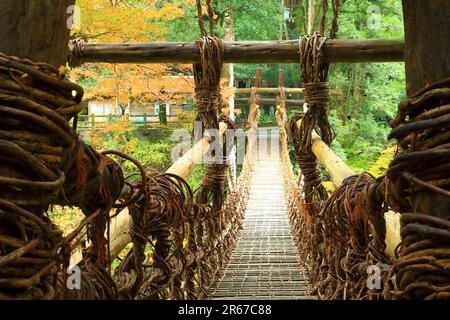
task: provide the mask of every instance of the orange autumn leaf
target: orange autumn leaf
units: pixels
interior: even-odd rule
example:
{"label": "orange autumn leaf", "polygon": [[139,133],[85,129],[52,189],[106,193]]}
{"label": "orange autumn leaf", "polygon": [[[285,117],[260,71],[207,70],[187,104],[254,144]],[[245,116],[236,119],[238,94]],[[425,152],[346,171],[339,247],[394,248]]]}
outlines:
{"label": "orange autumn leaf", "polygon": [[[184,97],[175,92],[193,92],[193,80],[182,75],[191,74],[191,65],[177,65],[175,73],[173,66],[165,64],[136,65],[132,64],[114,64],[90,63],[70,71],[70,78],[82,84],[85,89],[85,100],[115,101],[116,105],[128,103],[132,101],[144,102],[160,100],[165,101],[181,101]],[[72,31],[72,37],[80,37],[89,42],[135,42],[164,41],[167,30],[166,26],[169,21],[183,17],[185,8],[195,6],[195,0],[162,1],[158,0],[143,0],[136,2],[101,0],[77,0],[76,3],[79,7],[81,12],[81,29]]]}

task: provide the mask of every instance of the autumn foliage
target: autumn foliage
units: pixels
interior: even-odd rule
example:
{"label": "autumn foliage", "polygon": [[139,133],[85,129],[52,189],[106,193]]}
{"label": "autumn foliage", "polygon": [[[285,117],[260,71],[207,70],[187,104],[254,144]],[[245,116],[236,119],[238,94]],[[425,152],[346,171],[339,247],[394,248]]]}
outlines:
{"label": "autumn foliage", "polygon": [[[195,0],[77,0],[76,5],[80,8],[79,23],[75,23],[72,32],[72,38],[80,38],[88,42],[133,42],[166,41],[165,36],[168,30],[168,22],[182,18],[186,10],[195,5]],[[183,100],[183,96],[177,92],[193,92],[193,82],[190,65],[144,64],[139,65],[131,64],[95,64],[89,63],[70,72],[71,79],[80,83],[85,89],[85,100],[100,100],[113,102],[116,106],[129,104],[131,102],[144,103],[156,101],[166,102],[171,101]]]}

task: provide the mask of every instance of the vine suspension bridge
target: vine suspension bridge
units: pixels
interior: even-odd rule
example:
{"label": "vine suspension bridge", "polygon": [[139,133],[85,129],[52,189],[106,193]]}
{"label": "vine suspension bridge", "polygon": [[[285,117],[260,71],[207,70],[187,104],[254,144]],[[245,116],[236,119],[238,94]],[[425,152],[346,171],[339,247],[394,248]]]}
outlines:
{"label": "vine suspension bridge", "polygon": [[[75,0],[62,0],[52,6],[45,0],[0,2],[0,12],[11,13],[0,17],[0,32],[5,39],[0,44],[0,272],[0,299],[123,299],[417,299],[450,299],[449,259],[450,255],[450,83],[448,63],[450,40],[444,36],[450,26],[448,1],[403,0],[406,40],[337,40],[339,0],[332,0],[329,36],[325,35],[327,16],[325,9],[318,31],[294,41],[248,42],[223,41],[214,34],[211,0],[206,2],[211,32],[206,31],[201,0],[196,1],[201,37],[194,43],[89,44],[79,40],[69,41],[69,30],[58,26],[65,25],[67,5],[73,5]],[[88,62],[125,63],[192,63],[196,105],[194,121],[201,121],[204,131],[200,139],[165,172],[148,171],[139,161],[122,152],[114,150],[99,151],[84,142],[77,133],[84,89],[66,78],[65,64],[75,67]],[[329,148],[335,136],[328,117],[329,98],[333,93],[328,84],[329,65],[333,63],[376,62],[405,61],[407,80],[407,99],[399,103],[389,138],[396,139],[398,151],[383,176],[375,177],[365,172],[356,174]],[[234,99],[222,96],[223,88],[233,86],[230,75],[222,76],[226,63],[283,63],[298,63],[304,88],[285,88],[281,79],[278,88],[251,88],[244,146],[235,143],[238,138],[229,134],[236,127],[232,115]],[[51,205],[79,207],[84,215],[83,220],[65,236],[46,214]],[[259,128],[260,104],[276,102],[276,127],[266,130]],[[203,158],[207,159],[200,187],[194,191],[186,180]],[[288,105],[305,102],[303,111],[288,117]],[[289,90],[304,94],[304,100],[289,101],[285,95]],[[126,177],[122,165],[126,160],[134,166],[136,174]],[[324,172],[336,186],[332,193],[323,186]],[[68,288],[74,272],[80,283],[76,291]],[[370,270],[378,270],[376,285],[369,285]],[[264,102],[257,94],[264,92],[278,95]],[[241,163],[236,166],[236,148],[243,148]],[[19,32],[8,32],[11,26],[26,26]],[[34,28],[45,18],[49,28]],[[13,10],[18,3],[24,10]]]}

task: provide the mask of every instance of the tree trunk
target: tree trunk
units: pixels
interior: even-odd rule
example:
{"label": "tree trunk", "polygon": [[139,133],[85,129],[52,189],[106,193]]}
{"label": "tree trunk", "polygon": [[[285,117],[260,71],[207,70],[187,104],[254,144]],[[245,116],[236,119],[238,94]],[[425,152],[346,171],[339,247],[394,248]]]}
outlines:
{"label": "tree trunk", "polygon": [[55,66],[65,65],[67,61],[68,42],[70,34],[68,26],[70,16],[67,12],[73,4],[74,6],[75,0],[60,0],[56,1],[40,0],[2,0],[0,3],[0,18],[0,51],[8,55],[13,55],[22,58],[26,58],[36,61],[46,62]]}
{"label": "tree trunk", "polygon": [[[226,33],[223,39],[225,41],[231,42],[235,41],[235,35],[233,15],[233,10],[230,8],[228,9],[229,14],[226,18],[224,24],[224,29]],[[234,88],[234,68],[233,63],[224,63],[221,76],[224,82],[224,86]],[[229,115],[231,119],[235,120],[234,107],[234,93],[229,97],[228,102],[229,110],[230,114]]]}
{"label": "tree trunk", "polygon": [[[425,128],[419,126],[423,123],[422,117],[438,110],[449,103],[448,93],[439,95],[441,91],[448,92],[448,82],[442,82],[433,89],[425,87],[450,77],[450,39],[448,33],[450,25],[450,2],[446,0],[425,1],[421,0],[403,0],[403,5],[405,32],[405,62],[407,95],[411,100],[403,101],[399,106],[397,116],[391,123],[394,129],[393,134],[397,139],[402,152],[392,162],[386,175],[391,207],[398,206],[401,212],[400,223],[401,244],[396,251],[397,259],[390,277],[395,280],[392,286],[395,299],[408,300],[448,300],[450,296],[449,288],[450,278],[447,265],[448,257],[440,252],[448,252],[450,247],[448,236],[448,221],[450,217],[449,176],[447,166],[449,160],[445,153],[449,151],[448,142],[449,125],[439,126],[433,125],[439,119],[448,119],[449,114],[442,113],[426,119],[432,125]],[[413,128],[401,136],[396,135],[400,128]],[[403,204],[394,197],[393,192],[401,195],[401,199],[408,199]],[[435,151],[444,152],[437,156]],[[414,105],[415,100],[422,102]],[[383,290],[390,295],[389,290]]]}
{"label": "tree trunk", "polygon": [[[0,298],[21,299],[25,297],[33,299],[53,299],[55,294],[60,298],[62,291],[55,288],[56,281],[61,265],[61,241],[59,232],[44,213],[51,204],[79,206],[87,217],[98,209],[102,214],[92,221],[88,233],[92,244],[87,254],[91,259],[87,262],[106,272],[109,263],[106,252],[106,240],[105,233],[110,204],[119,196],[123,186],[123,174],[120,167],[85,144],[80,144],[75,132],[63,120],[69,121],[70,117],[62,112],[63,105],[46,99],[41,99],[34,91],[23,89],[23,101],[29,101],[34,107],[22,122],[24,116],[4,116],[5,110],[0,115],[0,119],[9,118],[11,122],[1,126],[1,130],[6,138],[0,139],[3,147],[0,151],[0,157],[3,161],[0,170],[0,177],[9,177],[19,173],[21,179],[27,180],[31,183],[41,183],[43,174],[38,174],[29,169],[29,165],[19,158],[24,155],[46,174],[53,187],[28,189],[18,188],[5,183],[0,190],[0,198],[2,205],[9,204],[10,212],[22,216],[16,221],[25,221],[22,226],[35,226],[39,220],[41,229],[20,227],[10,228],[11,222],[0,214],[0,235],[6,235],[23,242],[19,257],[34,256],[23,249],[31,245],[45,253],[43,262],[34,262],[32,267],[14,260],[8,262],[16,264],[17,271],[11,275],[2,276],[11,282],[11,287],[1,285]],[[10,55],[50,64],[58,68],[66,65],[70,28],[70,18],[67,12],[73,12],[74,0],[1,0],[0,5],[0,52]],[[30,72],[24,79],[34,80],[26,83],[31,86],[38,86],[46,96],[64,97],[69,104],[77,105],[78,101],[70,95],[74,93],[67,83],[57,89],[49,82],[57,82],[57,74],[48,69],[47,79],[53,79],[46,84]],[[21,104],[14,105],[10,102],[15,98],[9,93],[11,99],[3,99],[2,104],[8,105],[8,110],[21,111]],[[0,73],[7,81],[17,80],[3,69]],[[53,159],[42,150],[54,150],[61,149]],[[48,123],[54,130],[42,130],[42,123]],[[0,255],[8,254],[10,249],[2,245]],[[5,151],[5,144],[18,152],[11,154]],[[27,137],[26,141],[21,141],[20,135],[18,130],[22,130]],[[29,147],[39,144],[38,153]],[[37,125],[27,119],[41,119]],[[61,143],[61,136],[66,137],[65,144]],[[60,179],[54,181],[53,176],[61,175]],[[54,132],[65,132],[64,136]]]}
{"label": "tree trunk", "polygon": [[119,96],[117,92],[115,99],[115,104],[117,112],[119,112],[122,116],[123,114],[123,112],[121,106],[120,108]]}
{"label": "tree trunk", "polygon": [[280,25],[279,36],[279,40],[283,40],[283,24],[285,24],[284,17],[284,0],[281,0],[280,9],[280,13],[282,16],[282,20]]}
{"label": "tree trunk", "polygon": [[165,103],[160,105],[159,114],[159,118],[161,126],[162,125],[167,125],[167,114],[166,109],[167,107]]}
{"label": "tree trunk", "polygon": [[255,85],[253,86],[258,87],[262,87],[262,70],[261,68],[257,68],[256,70],[255,81]]}
{"label": "tree trunk", "polygon": [[[450,76],[450,38],[448,32],[450,29],[450,1],[446,0],[423,1],[421,0],[403,0],[403,5],[405,32],[405,62],[407,94],[409,98],[417,91],[426,86]],[[446,216],[450,215],[450,198],[445,196],[430,192],[420,192],[414,200],[417,212],[426,213],[439,216]]]}
{"label": "tree trunk", "polygon": [[351,113],[351,117],[352,119],[356,118],[361,108],[361,101],[360,82],[361,78],[360,77],[361,70],[360,69],[360,64],[356,63],[353,69],[354,73],[353,90],[353,96],[355,104],[355,105]]}
{"label": "tree trunk", "polygon": [[446,0],[435,0],[431,1],[415,0],[403,0],[403,5],[405,32],[405,45],[408,50],[405,50],[405,60],[407,87],[407,93],[409,97],[418,90],[436,81],[449,77],[450,73],[450,38],[449,34],[450,26],[450,1]]}
{"label": "tree trunk", "polygon": [[[70,31],[67,27],[68,14],[66,12],[68,7],[74,4],[76,0],[64,0],[51,2],[47,0],[35,0],[31,1],[23,0],[1,0],[0,5],[0,51],[4,54],[21,58],[25,58],[35,61],[46,62],[55,66],[65,65],[67,61],[67,54]],[[14,175],[14,170],[8,167],[8,163],[4,163],[0,169],[0,175],[10,176]]]}
{"label": "tree trunk", "polygon": [[[54,201],[55,190],[44,188],[16,187],[12,182],[0,185],[0,200],[2,204],[0,211],[7,211],[5,215],[0,213],[0,236],[20,242],[19,248],[2,244],[0,250],[0,255],[3,259],[1,270],[14,269],[13,273],[2,273],[3,283],[0,287],[0,299],[54,299],[54,286],[58,271],[59,259],[56,255],[59,244],[59,233],[43,214],[50,203]],[[7,119],[0,124],[0,129],[4,134],[0,140],[2,147],[0,151],[1,166],[0,171],[0,178],[17,178],[34,183],[39,183],[45,176],[30,169],[30,164],[23,161],[21,155],[43,170],[50,181],[54,180],[56,169],[60,172],[68,169],[60,163],[67,160],[67,154],[71,152],[71,148],[63,149],[56,139],[60,136],[51,131],[41,130],[42,119],[38,124],[32,120],[42,118],[42,108],[47,112],[54,111],[30,93],[18,93],[15,97],[13,91],[3,90],[6,81],[15,82],[21,87],[21,82],[12,76],[13,72],[8,73],[6,68],[2,68],[0,75],[2,90],[2,107],[11,111],[0,111],[0,119]],[[70,31],[67,26],[67,7],[74,4],[75,0],[50,1],[46,0],[1,0],[0,5],[0,52],[7,55],[51,64],[56,67],[67,64],[67,47]],[[56,164],[52,164],[41,149],[32,151],[28,148],[33,145],[30,139],[35,143],[46,139],[50,140],[39,147],[50,149],[62,148],[63,152],[57,153]],[[47,258],[42,262],[35,262],[31,265],[18,262],[17,258],[33,258],[33,249],[41,250]],[[28,103],[32,103],[37,108],[24,115],[18,116],[13,112],[19,112]],[[40,90],[52,91],[36,79],[31,74],[27,76],[44,87]],[[56,127],[55,115],[44,119]],[[21,141],[19,129],[27,137],[26,141]],[[36,220],[41,222],[40,226],[45,226],[47,233],[37,226]],[[4,145],[18,152],[14,153],[8,152]],[[13,103],[15,98],[21,98],[23,102]],[[9,262],[4,260],[4,256],[12,258]],[[58,182],[57,190],[62,187],[62,182]],[[64,92],[55,90],[55,96]],[[58,115],[61,122],[66,118]],[[65,94],[69,95],[71,90],[66,90]],[[53,107],[58,104],[47,103]]]}

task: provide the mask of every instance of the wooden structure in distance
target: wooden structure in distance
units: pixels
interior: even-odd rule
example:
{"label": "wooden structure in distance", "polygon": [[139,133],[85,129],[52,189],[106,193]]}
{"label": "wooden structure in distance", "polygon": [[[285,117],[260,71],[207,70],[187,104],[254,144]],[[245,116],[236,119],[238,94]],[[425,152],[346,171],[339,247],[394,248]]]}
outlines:
{"label": "wooden structure in distance", "polygon": [[[256,93],[278,94],[279,93],[281,89],[279,88],[274,88],[256,87]],[[283,90],[288,94],[304,94],[305,90],[304,88],[287,88],[283,87]],[[235,88],[233,93],[240,94],[250,94],[252,89],[250,88]],[[334,96],[341,95],[342,95],[342,90],[338,89],[334,89],[330,90],[330,95]]]}
{"label": "wooden structure in distance", "polygon": [[[277,99],[273,98],[260,98],[257,100],[257,104],[261,106],[270,105],[276,105],[277,101]],[[286,101],[285,99],[286,106],[302,106],[305,101],[303,100],[291,99],[287,99]],[[235,105],[248,105],[249,98],[236,98],[234,99]]]}

